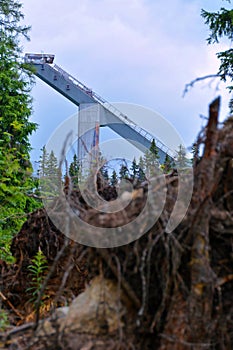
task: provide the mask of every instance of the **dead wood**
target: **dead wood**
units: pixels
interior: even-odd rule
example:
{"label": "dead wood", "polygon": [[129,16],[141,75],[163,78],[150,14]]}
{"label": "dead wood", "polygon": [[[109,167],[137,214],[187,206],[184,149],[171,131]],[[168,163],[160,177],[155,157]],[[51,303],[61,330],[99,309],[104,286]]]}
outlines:
{"label": "dead wood", "polygon": [[[86,247],[67,239],[51,221],[43,208],[31,214],[19,233],[13,239],[11,250],[17,261],[13,266],[6,266],[2,261],[0,265],[2,272],[2,282],[1,291],[17,310],[26,317],[28,312],[27,306],[28,300],[25,291],[30,282],[27,266],[38,250],[42,250],[52,270],[45,281],[44,288],[48,288],[48,297],[50,309],[68,303],[84,289],[89,280],[98,275],[117,281],[119,288],[123,290],[128,300],[128,313],[125,317],[125,328],[117,335],[97,340],[87,335],[68,335],[67,339],[61,335],[50,339],[59,349],[74,348],[78,344],[85,349],[85,344],[90,344],[91,349],[98,349],[97,342],[101,343],[105,349],[128,349],[181,350],[194,349],[229,350],[233,348],[233,304],[232,299],[233,277],[233,215],[233,120],[231,116],[220,128],[218,121],[220,102],[219,98],[210,105],[207,126],[198,141],[198,147],[204,146],[204,152],[194,164],[194,186],[192,198],[187,214],[181,224],[171,233],[166,233],[165,228],[176,202],[179,177],[176,172],[166,176],[167,197],[163,211],[159,219],[147,233],[137,240],[127,245],[109,249],[99,249]],[[136,196],[124,211],[104,215],[88,207],[78,190],[67,191],[71,207],[80,213],[81,218],[93,224],[98,232],[98,226],[116,227],[135,219],[144,207],[148,192],[148,185],[142,186],[141,197]],[[115,191],[109,192],[103,188],[100,195],[108,196],[107,201],[116,196]],[[41,341],[31,349],[46,349]],[[19,320],[9,306],[12,319],[15,323]],[[57,201],[54,206],[59,214],[59,205]],[[38,311],[37,322],[41,315]]]}

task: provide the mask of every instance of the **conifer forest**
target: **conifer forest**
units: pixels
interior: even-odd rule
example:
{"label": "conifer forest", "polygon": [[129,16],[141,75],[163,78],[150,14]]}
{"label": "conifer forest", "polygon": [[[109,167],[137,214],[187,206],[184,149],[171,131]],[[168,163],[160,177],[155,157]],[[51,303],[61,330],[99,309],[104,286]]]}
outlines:
{"label": "conifer forest", "polygon": [[[224,51],[218,53],[219,69],[210,76],[196,77],[184,86],[185,93],[191,93],[200,80],[206,81],[210,78],[227,84],[226,88],[229,92],[229,114],[220,122],[221,96],[210,98],[205,122],[188,152],[182,144],[176,149],[174,158],[167,154],[161,163],[157,141],[153,138],[149,149],[139,158],[135,157],[130,161],[123,159],[109,163],[99,151],[89,169],[84,171],[77,152],[61,164],[55,152],[47,149],[45,145],[41,148],[37,169],[33,169],[31,155],[32,145],[29,138],[41,127],[32,121],[33,105],[32,90],[36,83],[34,68],[24,60],[23,42],[30,40],[30,23],[25,24],[22,2],[16,0],[0,0],[0,245],[0,349],[23,350],[189,350],[233,350],[233,102],[231,95],[233,88],[233,12],[220,0],[218,12],[209,12],[203,9],[200,15],[208,31],[207,44],[212,45],[222,41],[231,43]],[[114,244],[114,238],[117,243],[122,235],[122,244]],[[110,239],[111,245],[104,244]],[[109,232],[113,232],[113,242]]]}

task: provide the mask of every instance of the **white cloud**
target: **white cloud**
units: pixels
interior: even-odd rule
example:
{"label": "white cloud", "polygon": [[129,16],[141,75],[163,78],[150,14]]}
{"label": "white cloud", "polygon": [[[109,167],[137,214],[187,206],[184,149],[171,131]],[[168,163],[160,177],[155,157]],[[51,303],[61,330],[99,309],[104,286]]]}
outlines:
{"label": "white cloud", "polygon": [[[37,52],[43,51],[56,54],[56,62],[82,81],[99,92],[106,98],[111,100],[137,103],[157,110],[174,124],[187,143],[191,143],[199,129],[200,122],[197,116],[205,110],[207,105],[216,93],[211,90],[195,87],[185,99],[181,98],[185,83],[198,76],[216,72],[218,65],[215,56],[215,48],[206,45],[207,29],[200,16],[200,11],[202,7],[219,5],[219,1],[189,0],[169,0],[165,1],[141,0],[68,0],[64,2],[23,0],[26,23],[32,23],[31,42],[25,45],[26,51]],[[36,112],[39,116],[39,107]],[[189,114],[188,124],[186,121]]]}

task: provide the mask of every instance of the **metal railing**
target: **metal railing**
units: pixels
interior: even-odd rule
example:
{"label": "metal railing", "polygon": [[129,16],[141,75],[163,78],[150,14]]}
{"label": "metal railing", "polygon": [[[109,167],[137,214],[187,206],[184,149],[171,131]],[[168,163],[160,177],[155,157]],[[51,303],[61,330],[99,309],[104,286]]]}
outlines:
{"label": "metal railing", "polygon": [[175,158],[176,152],[172,150],[168,147],[157,137],[156,137],[146,130],[142,128],[124,114],[118,109],[91,89],[89,88],[77,79],[65,71],[60,67],[55,64],[51,65],[55,71],[59,72],[68,82],[73,84],[78,87],[84,92],[93,98],[93,100],[101,105],[116,116],[127,125],[149,141],[152,142],[153,138],[154,139],[157,147],[172,158]]}

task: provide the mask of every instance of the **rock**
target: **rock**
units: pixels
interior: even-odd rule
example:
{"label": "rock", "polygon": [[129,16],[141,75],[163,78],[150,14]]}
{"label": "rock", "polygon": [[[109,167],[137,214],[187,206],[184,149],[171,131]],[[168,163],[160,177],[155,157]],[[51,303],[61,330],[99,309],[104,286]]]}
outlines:
{"label": "rock", "polygon": [[68,313],[69,309],[69,307],[68,306],[64,306],[64,307],[57,308],[55,312],[55,318],[59,318],[66,317]]}
{"label": "rock", "polygon": [[111,333],[123,326],[121,318],[126,313],[126,309],[121,300],[120,292],[117,284],[110,280],[105,279],[100,276],[98,276],[92,280],[90,286],[74,300],[70,306],[66,317],[61,319],[61,328],[65,333],[73,331],[78,332],[99,335],[107,333]]}
{"label": "rock", "polygon": [[[55,334],[57,328],[59,328],[59,332],[67,334],[75,332],[96,335],[102,335],[112,333],[114,332],[123,326],[122,317],[126,312],[126,308],[122,301],[123,296],[118,287],[117,283],[97,275],[91,282],[84,292],[74,299],[70,306],[56,309],[54,313],[51,317],[40,322],[40,324],[37,330],[37,337],[46,336]],[[127,298],[124,299],[126,302]]]}

